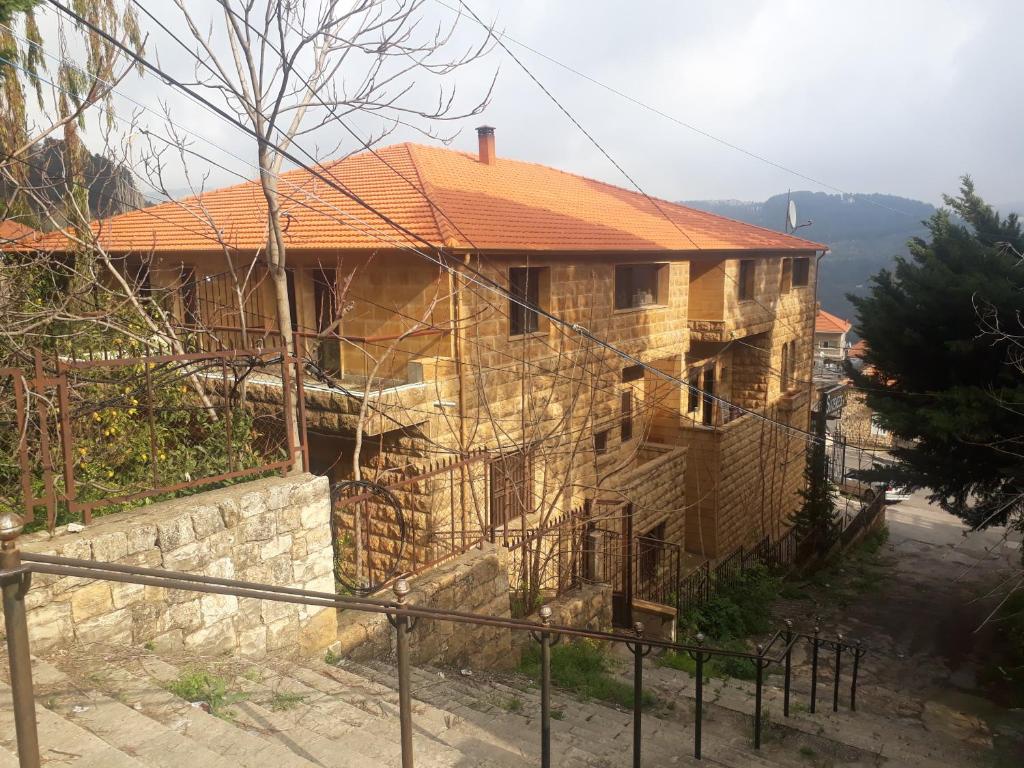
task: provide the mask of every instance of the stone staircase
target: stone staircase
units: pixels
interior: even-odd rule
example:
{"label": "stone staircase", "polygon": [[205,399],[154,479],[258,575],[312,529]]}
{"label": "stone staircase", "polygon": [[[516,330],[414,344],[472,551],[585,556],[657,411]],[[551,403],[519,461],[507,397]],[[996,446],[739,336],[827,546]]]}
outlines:
{"label": "stone staircase", "polygon": [[[43,765],[106,768],[267,768],[348,768],[400,765],[397,681],[394,664],[271,660],[255,662],[226,657],[174,658],[138,649],[89,646],[33,660]],[[823,677],[819,713],[803,712],[808,684],[802,668],[794,686],[793,715],[782,724],[781,691],[773,678],[764,695],[770,718],[760,753],[751,749],[753,690],[751,683],[712,680],[705,686],[704,761],[693,760],[693,681],[686,673],[658,666],[652,658],[645,666],[645,684],[659,699],[644,720],[643,765],[796,766],[937,766],[971,764],[969,752],[914,725],[871,712],[871,693],[863,692],[863,712],[831,714],[831,692]],[[415,765],[424,767],[499,768],[540,764],[539,689],[523,676],[422,667],[412,669]],[[552,694],[553,765],[575,768],[631,765],[632,714],[615,707],[556,691]],[[167,687],[200,669],[223,684],[212,711],[172,694]],[[0,768],[17,766],[10,693],[5,681],[0,687]],[[619,673],[628,678],[632,669],[624,662]]]}

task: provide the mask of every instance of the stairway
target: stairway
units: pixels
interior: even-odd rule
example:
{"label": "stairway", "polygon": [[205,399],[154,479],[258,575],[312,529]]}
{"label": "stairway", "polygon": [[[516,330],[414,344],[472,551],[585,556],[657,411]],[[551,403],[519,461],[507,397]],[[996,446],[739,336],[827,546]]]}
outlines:
{"label": "stairway", "polygon": [[[252,662],[228,657],[174,658],[138,649],[89,646],[33,660],[43,765],[82,768],[268,768],[347,768],[400,765],[397,681],[394,665],[385,662],[328,664],[321,660]],[[762,751],[751,749],[752,686],[748,683],[712,681],[706,686],[703,761],[693,759],[693,682],[687,674],[658,666],[652,658],[645,667],[645,684],[660,700],[644,718],[643,765],[790,766],[910,766],[967,765],[950,747],[901,723],[893,723],[868,711],[832,716],[830,692],[816,716],[796,710],[783,726],[768,727]],[[523,677],[425,667],[412,669],[415,766],[507,768],[540,764],[539,689]],[[554,690],[552,697],[553,764],[570,768],[629,766],[632,758],[632,713]],[[167,687],[199,668],[225,683],[214,713],[172,694]],[[0,768],[17,766],[10,693],[5,682],[0,685]],[[781,690],[769,685],[765,698],[773,723],[781,721]],[[794,691],[803,690],[807,681],[800,677]],[[631,674],[624,663],[620,674]]]}

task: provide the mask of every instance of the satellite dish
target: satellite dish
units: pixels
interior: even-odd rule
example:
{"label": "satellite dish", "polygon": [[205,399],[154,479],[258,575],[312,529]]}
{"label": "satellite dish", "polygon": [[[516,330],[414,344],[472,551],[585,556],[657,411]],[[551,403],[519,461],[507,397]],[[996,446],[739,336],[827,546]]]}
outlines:
{"label": "satellite dish", "polygon": [[787,220],[788,229],[793,232],[797,227],[797,216],[796,203],[791,198],[788,203]]}

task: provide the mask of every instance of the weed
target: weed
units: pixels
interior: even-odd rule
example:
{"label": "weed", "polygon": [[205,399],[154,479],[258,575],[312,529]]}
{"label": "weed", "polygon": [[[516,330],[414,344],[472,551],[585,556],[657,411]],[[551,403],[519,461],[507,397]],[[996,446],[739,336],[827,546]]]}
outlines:
{"label": "weed", "polygon": [[328,649],[325,654],[324,660],[326,664],[331,665],[336,665],[342,658],[340,654],[330,649]]}
{"label": "weed", "polygon": [[565,714],[564,710],[559,709],[555,709],[550,712],[551,719],[552,718],[559,721],[564,720]]}
{"label": "weed", "polygon": [[[597,643],[586,639],[553,647],[551,658],[551,674],[553,685],[569,690],[583,697],[612,702],[626,708],[633,707],[633,686],[609,674],[609,663],[606,653]],[[535,645],[524,653],[519,670],[535,680],[540,680],[540,651]],[[644,692],[642,705],[649,706],[655,703],[654,695]]]}
{"label": "weed", "polygon": [[808,746],[804,745],[799,748],[799,753],[801,757],[809,759],[813,759],[816,755],[815,750]]}
{"label": "weed", "polygon": [[701,631],[707,637],[719,642],[767,632],[771,627],[770,607],[779,594],[782,587],[782,580],[762,567],[755,567],[746,570],[714,594],[711,599],[702,605],[692,607],[679,617],[679,625],[684,634],[691,637]]}
{"label": "weed", "polygon": [[292,709],[305,700],[305,695],[278,691],[273,694],[271,699],[268,703],[271,710],[276,712],[285,711]]}
{"label": "weed", "polygon": [[501,705],[506,711],[514,713],[522,712],[523,704],[522,700],[517,697],[510,697],[502,701]]}
{"label": "weed", "polygon": [[263,681],[264,677],[264,672],[260,668],[254,667],[247,670],[243,675],[244,678],[252,682],[259,683]]}
{"label": "weed", "polygon": [[198,669],[193,669],[182,672],[177,679],[168,684],[167,689],[175,695],[190,702],[202,702],[206,704],[211,714],[220,717],[230,717],[230,712],[228,708],[231,704],[244,700],[245,694],[228,692],[227,682],[224,678],[213,675],[207,671]]}
{"label": "weed", "polygon": [[146,651],[153,652],[155,649],[155,643],[152,641],[146,641],[143,646]]}

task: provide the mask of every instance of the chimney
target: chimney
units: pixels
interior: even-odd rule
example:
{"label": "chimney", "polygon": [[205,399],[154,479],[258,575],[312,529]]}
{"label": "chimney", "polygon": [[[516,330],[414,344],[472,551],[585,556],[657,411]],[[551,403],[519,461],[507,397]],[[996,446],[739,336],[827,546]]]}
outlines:
{"label": "chimney", "polygon": [[479,162],[489,165],[495,163],[495,142],[494,127],[484,125],[477,128],[479,143]]}

